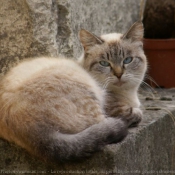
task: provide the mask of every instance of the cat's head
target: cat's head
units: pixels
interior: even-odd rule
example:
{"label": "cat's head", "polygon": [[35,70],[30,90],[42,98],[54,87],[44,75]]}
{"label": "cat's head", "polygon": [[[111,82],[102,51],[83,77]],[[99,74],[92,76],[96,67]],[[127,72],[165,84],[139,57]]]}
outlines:
{"label": "cat's head", "polygon": [[134,88],[134,87],[138,88],[144,77],[147,67],[147,61],[143,51],[143,45],[142,41],[143,37],[143,26],[141,22],[136,22],[124,35],[115,33],[103,35],[99,37],[85,30],[84,29],[80,31],[79,36],[84,49],[84,56],[81,61],[84,68],[93,75],[95,79],[99,81],[104,87],[113,87],[127,89]]}

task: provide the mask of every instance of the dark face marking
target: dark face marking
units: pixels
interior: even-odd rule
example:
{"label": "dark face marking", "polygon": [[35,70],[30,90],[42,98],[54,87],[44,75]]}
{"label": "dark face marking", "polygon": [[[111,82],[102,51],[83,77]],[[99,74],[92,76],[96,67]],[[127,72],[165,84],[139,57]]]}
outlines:
{"label": "dark face marking", "polygon": [[[143,79],[144,72],[145,68],[145,64],[142,58],[143,52],[137,45],[123,41],[119,41],[119,42],[112,43],[108,43],[101,45],[101,47],[94,48],[89,54],[88,58],[86,60],[90,66],[89,72],[93,74],[96,79],[101,82],[106,82],[107,79],[110,79],[110,83],[111,85],[119,81],[131,84],[132,82],[134,87],[138,82],[139,85],[138,79]],[[104,63],[100,61],[104,61],[108,63],[103,64],[101,63]],[[104,65],[108,65],[109,66],[104,66]],[[133,79],[136,78],[136,80]]]}
{"label": "dark face marking", "polygon": [[[100,37],[101,43],[93,41],[100,41],[93,35],[90,36],[91,41],[91,46],[89,50],[85,50],[85,54],[87,51],[89,54],[87,58],[84,62],[84,68],[90,72],[94,76],[97,81],[102,82],[106,84],[106,81],[113,84],[119,81],[127,82],[126,89],[130,89],[140,84],[143,79],[147,66],[147,62],[142,47],[143,30],[143,26],[141,22],[136,22],[124,35],[114,34],[104,35]],[[83,44],[89,44],[87,41],[86,36]],[[100,62],[102,61],[106,61],[108,63]]]}

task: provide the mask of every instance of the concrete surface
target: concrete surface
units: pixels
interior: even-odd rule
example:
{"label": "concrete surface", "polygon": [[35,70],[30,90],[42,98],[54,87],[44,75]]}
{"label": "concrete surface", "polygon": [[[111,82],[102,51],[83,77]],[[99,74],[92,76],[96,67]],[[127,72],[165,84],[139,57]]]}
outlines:
{"label": "concrete surface", "polygon": [[[143,108],[148,108],[153,110],[144,110],[144,117],[141,123],[138,128],[134,128],[130,129],[130,134],[123,142],[119,144],[115,144],[107,146],[104,150],[98,153],[94,154],[94,156],[89,159],[78,162],[66,164],[54,165],[47,165],[35,159],[27,153],[22,149],[18,147],[3,140],[0,141],[0,174],[14,174],[16,175],[20,173],[27,174],[31,174],[31,173],[39,175],[42,174],[63,174],[67,175],[74,174],[101,175],[105,174],[112,175],[110,174],[125,175],[135,175],[150,174],[154,175],[158,174],[161,175],[166,174],[170,175],[174,173],[175,175],[175,124],[172,119],[170,115],[175,114],[175,88],[170,90],[166,90],[163,92],[158,92],[156,95],[155,100],[145,100],[145,98],[150,96],[146,93],[142,92],[141,99],[143,104]],[[163,97],[168,97],[167,100],[173,100],[171,101],[164,101],[160,100],[160,96]]]}
{"label": "concrete surface", "polygon": [[0,74],[1,76],[12,66],[22,58],[44,55],[53,56],[57,56],[61,53],[69,57],[72,56],[77,57],[80,53],[81,48],[78,39],[78,32],[80,28],[84,28],[99,35],[105,33],[119,31],[117,32],[125,31],[133,23],[138,20],[139,12],[140,0],[74,0],[4,0],[0,4],[0,54]]}

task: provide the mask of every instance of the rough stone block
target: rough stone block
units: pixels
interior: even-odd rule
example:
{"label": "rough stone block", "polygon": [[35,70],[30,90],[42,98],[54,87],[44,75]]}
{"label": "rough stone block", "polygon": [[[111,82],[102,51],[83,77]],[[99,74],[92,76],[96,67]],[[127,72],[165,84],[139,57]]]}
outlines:
{"label": "rough stone block", "polygon": [[0,33],[0,73],[2,75],[12,66],[21,59],[28,57],[38,56],[40,55],[57,56],[63,54],[69,57],[73,56],[76,57],[80,55],[81,48],[78,39],[78,32],[80,28],[84,28],[99,35],[103,33],[113,32],[117,31],[118,32],[124,31],[134,22],[138,20],[139,12],[140,0],[89,0],[12,0],[5,0],[1,2],[0,11],[0,24],[1,28]]}

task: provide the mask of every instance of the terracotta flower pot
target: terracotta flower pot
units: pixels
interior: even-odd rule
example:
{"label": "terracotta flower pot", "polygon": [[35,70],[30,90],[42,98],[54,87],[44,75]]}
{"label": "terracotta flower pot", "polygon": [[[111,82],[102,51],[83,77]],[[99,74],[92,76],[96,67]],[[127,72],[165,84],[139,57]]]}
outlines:
{"label": "terracotta flower pot", "polygon": [[[175,39],[144,39],[144,50],[146,55],[148,59],[149,66],[148,73],[156,82],[160,87],[171,88],[171,87],[175,87]],[[156,85],[150,81],[148,81],[150,85],[152,85],[154,88]]]}

